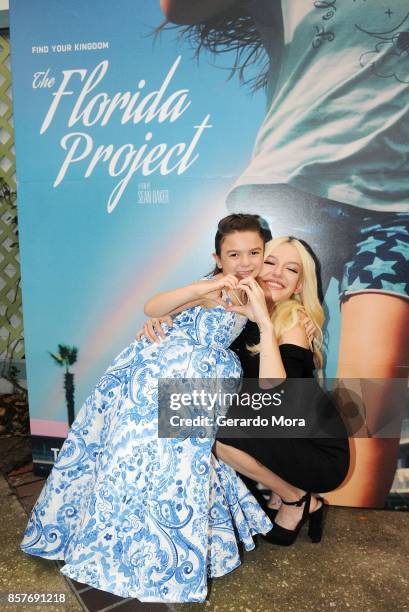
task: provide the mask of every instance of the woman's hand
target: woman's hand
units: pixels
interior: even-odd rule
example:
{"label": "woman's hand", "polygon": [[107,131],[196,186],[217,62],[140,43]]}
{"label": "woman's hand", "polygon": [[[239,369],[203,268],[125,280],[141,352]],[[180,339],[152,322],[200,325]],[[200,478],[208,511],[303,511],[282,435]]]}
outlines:
{"label": "woman's hand", "polygon": [[265,296],[263,290],[254,278],[248,277],[241,280],[238,284],[237,288],[245,293],[247,297],[247,304],[242,306],[230,305],[226,306],[226,310],[233,311],[245,316],[258,325],[260,329],[273,326],[272,325],[266,302]]}
{"label": "woman's hand", "polygon": [[173,324],[173,321],[171,316],[163,316],[165,317],[152,318],[147,320],[141,329],[137,333],[135,337],[139,341],[143,336],[152,342],[160,343],[160,338],[165,339],[166,337],[162,325],[165,324],[172,328]]}

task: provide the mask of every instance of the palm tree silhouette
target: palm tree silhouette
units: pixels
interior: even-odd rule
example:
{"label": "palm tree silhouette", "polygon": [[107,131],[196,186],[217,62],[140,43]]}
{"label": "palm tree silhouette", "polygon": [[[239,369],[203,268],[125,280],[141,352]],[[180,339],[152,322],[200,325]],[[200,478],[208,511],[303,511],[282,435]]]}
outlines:
{"label": "palm tree silhouette", "polygon": [[50,355],[57,364],[61,367],[65,367],[64,380],[65,397],[67,406],[68,422],[70,428],[75,419],[74,400],[74,393],[75,389],[74,382],[74,374],[69,371],[69,367],[77,361],[78,348],[60,344],[58,346],[58,353],[53,353],[49,352]]}

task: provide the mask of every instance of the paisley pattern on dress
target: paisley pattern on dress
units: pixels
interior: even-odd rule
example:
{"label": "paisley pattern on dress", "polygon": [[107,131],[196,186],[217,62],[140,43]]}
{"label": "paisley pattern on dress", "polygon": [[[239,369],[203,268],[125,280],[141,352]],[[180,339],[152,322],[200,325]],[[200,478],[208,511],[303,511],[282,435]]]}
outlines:
{"label": "paisley pattern on dress", "polygon": [[51,559],[66,560],[61,572],[79,582],[125,597],[135,597],[142,601],[203,602],[207,593],[207,576],[222,576],[240,565],[237,535],[247,551],[254,548],[253,535],[270,531],[272,524],[234,470],[214,457],[211,452],[213,440],[202,438],[172,439],[158,438],[158,378],[240,378],[241,367],[237,356],[227,348],[241,331],[247,319],[218,306],[209,310],[196,305],[175,316],[174,326],[166,329],[166,339],[159,344],[151,344],[145,339],[133,342],[120,353],[102,377],[79,411],[49,476],[31,513],[21,546],[23,552]]}

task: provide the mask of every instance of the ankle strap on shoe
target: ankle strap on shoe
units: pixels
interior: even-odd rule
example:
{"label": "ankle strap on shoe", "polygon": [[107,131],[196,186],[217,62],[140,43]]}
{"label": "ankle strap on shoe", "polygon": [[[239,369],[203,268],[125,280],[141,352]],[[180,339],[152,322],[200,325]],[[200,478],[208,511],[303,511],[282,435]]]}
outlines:
{"label": "ankle strap on shoe", "polygon": [[307,500],[310,496],[310,493],[305,493],[299,500],[291,502],[288,502],[283,499],[282,498],[282,503],[286,505],[293,506],[301,507]]}

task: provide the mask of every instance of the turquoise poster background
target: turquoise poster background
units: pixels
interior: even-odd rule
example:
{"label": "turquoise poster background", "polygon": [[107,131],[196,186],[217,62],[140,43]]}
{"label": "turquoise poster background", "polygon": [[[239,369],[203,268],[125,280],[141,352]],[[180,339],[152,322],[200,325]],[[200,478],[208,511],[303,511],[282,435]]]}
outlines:
{"label": "turquoise poster background", "polygon": [[12,4],[12,56],[14,79],[14,101],[25,336],[32,432],[39,435],[65,433],[66,411],[61,370],[53,363],[48,351],[55,352],[59,343],[77,346],[78,360],[74,367],[76,410],[115,355],[130,342],[143,321],[143,303],[159,289],[180,285],[203,275],[212,269],[213,238],[218,219],[227,214],[224,201],[226,193],[247,161],[264,108],[263,93],[252,96],[233,80],[226,82],[226,69],[214,67],[205,59],[198,65],[189,46],[178,42],[176,31],[166,31],[155,37],[154,29],[164,20],[158,4],[121,0],[113,5],[95,1],[33,2],[23,0]]}

